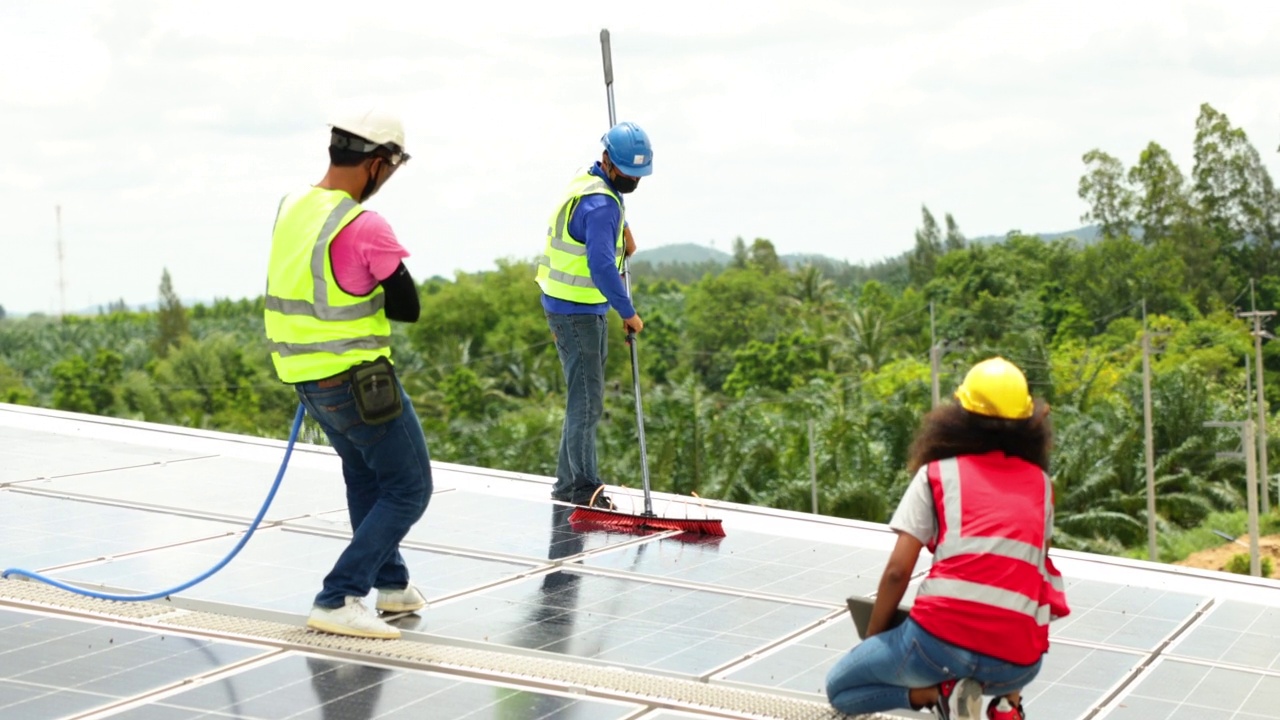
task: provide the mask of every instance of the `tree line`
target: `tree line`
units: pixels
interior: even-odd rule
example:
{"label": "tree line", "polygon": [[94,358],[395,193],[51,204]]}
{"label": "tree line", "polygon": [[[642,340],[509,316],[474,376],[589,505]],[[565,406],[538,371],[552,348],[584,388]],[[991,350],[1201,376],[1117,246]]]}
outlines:
{"label": "tree line", "polygon": [[[1079,193],[1102,234],[1091,243],[1011,233],[999,243],[970,243],[950,213],[941,222],[924,206],[912,251],[871,265],[784,267],[769,239],[737,240],[729,265],[651,267],[635,263],[633,290],[647,326],[639,341],[650,471],[657,490],[802,511],[811,511],[810,453],[817,468],[820,513],[885,522],[908,480],[904,466],[911,437],[932,402],[931,348],[940,348],[939,383],[944,401],[973,361],[999,353],[1023,367],[1035,393],[1049,401],[1058,435],[1053,460],[1059,546],[1114,553],[1145,546],[1146,514],[1141,375],[1143,306],[1151,329],[1162,333],[1152,358],[1158,524],[1164,537],[1244,506],[1243,466],[1216,453],[1237,448],[1238,434],[1204,427],[1208,420],[1242,420],[1250,410],[1244,363],[1254,348],[1249,326],[1235,316],[1253,279],[1259,309],[1280,304],[1280,198],[1256,150],[1223,114],[1204,104],[1196,123],[1193,166],[1188,177],[1154,141],[1130,167],[1099,149],[1086,152]],[[94,316],[0,320],[0,401],[273,437],[286,437],[297,400],[271,371],[262,332],[262,297],[183,307],[166,271],[156,312],[134,312],[116,305]],[[422,321],[395,328],[394,358],[437,460],[546,475],[554,473],[563,408],[564,381],[534,284],[532,259],[505,259],[492,270],[421,282]],[[606,416],[600,427],[600,460],[605,482],[638,488],[640,478],[628,356],[619,322],[613,317],[607,369]],[[1264,358],[1268,389],[1280,378],[1280,354],[1268,344]],[[309,425],[304,439],[322,443],[322,434]]]}

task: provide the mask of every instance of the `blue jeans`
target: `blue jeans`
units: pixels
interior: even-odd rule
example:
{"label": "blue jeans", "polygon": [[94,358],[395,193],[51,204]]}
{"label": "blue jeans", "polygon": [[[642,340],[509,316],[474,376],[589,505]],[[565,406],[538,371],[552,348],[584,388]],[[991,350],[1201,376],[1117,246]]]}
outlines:
{"label": "blue jeans", "polygon": [[409,582],[408,570],[398,546],[414,523],[423,515],[433,490],[430,461],[423,431],[407,394],[400,388],[404,411],[398,418],[377,426],[366,425],[359,417],[350,381],[322,389],[315,381],[294,385],[305,410],[318,422],[342,461],[349,516],[354,535],[323,582],[323,590],[315,597],[315,605],[327,608],[342,607],[347,596],[365,597],[374,588],[405,588]]}
{"label": "blue jeans", "polygon": [[552,495],[561,499],[585,499],[601,482],[598,471],[596,444],[596,430],[603,413],[605,359],[607,355],[607,319],[605,315],[545,313],[554,338],[566,382],[566,410]]}
{"label": "blue jeans", "polygon": [[967,650],[940,640],[928,633],[910,618],[899,626],[874,636],[857,645],[831,668],[826,678],[828,699],[836,709],[848,715],[909,708],[908,689],[930,687],[949,679],[971,678],[982,684],[986,695],[997,696],[1020,690],[1032,681],[1040,671],[1041,659],[1030,665],[1018,665]]}

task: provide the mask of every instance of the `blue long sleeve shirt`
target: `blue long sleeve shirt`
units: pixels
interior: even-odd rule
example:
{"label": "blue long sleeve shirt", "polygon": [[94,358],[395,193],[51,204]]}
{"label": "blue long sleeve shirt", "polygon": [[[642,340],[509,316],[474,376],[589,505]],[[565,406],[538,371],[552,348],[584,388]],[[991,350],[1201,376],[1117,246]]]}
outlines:
{"label": "blue long sleeve shirt", "polygon": [[[627,296],[625,286],[619,274],[616,244],[622,218],[620,205],[606,195],[595,193],[583,197],[573,211],[567,226],[569,235],[583,241],[586,245],[588,265],[592,281],[608,302],[601,303],[579,303],[542,295],[542,305],[546,312],[561,314],[590,314],[605,315],[611,306],[623,318],[633,317],[637,312]],[[588,172],[605,180],[612,190],[612,184],[598,162]]]}

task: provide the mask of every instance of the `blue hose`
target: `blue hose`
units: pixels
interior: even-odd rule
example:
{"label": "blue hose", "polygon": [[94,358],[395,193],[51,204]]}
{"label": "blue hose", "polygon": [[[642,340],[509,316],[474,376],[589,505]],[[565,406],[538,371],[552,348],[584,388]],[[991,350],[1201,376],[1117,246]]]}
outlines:
{"label": "blue hose", "polygon": [[294,421],[286,450],[277,475],[264,503],[245,534],[229,554],[209,570],[193,579],[172,588],[148,594],[134,595],[124,595],[95,592],[67,584],[31,571],[15,568],[11,568],[0,573],[0,577],[5,578],[12,576],[24,577],[46,583],[55,587],[78,594],[99,599],[128,602],[154,600],[178,593],[207,579],[227,565],[245,546],[264,517],[270,506],[281,483],[305,413],[304,407],[300,402]]}

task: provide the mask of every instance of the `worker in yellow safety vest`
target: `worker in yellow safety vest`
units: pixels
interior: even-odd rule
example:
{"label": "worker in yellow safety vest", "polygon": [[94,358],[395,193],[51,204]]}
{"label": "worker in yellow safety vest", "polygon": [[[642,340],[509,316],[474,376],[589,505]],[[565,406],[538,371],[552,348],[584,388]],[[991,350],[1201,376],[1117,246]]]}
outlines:
{"label": "worker in yellow safety vest", "polygon": [[272,236],[265,309],[265,327],[274,368],[282,381],[293,385],[308,414],[318,423],[342,461],[352,536],[316,596],[306,625],[320,631],[358,637],[397,638],[401,632],[363,604],[366,595],[377,589],[376,611],[388,613],[416,612],[427,602],[412,584],[398,544],[426,510],[433,489],[430,459],[422,428],[391,364],[391,321],[416,322],[420,312],[416,284],[401,260],[408,256],[385,219],[362,206],[408,161],[401,120],[391,115],[371,110],[332,123],[328,170],[320,182],[287,195],[280,203]]}
{"label": "worker in yellow safety vest", "polygon": [[607,351],[607,312],[614,308],[628,333],[640,333],[644,324],[633,305],[620,275],[624,257],[633,254],[636,246],[625,217],[624,196],[637,188],[641,178],[651,174],[653,153],[648,134],[633,122],[620,122],[603,135],[604,150],[599,161],[573,180],[549,220],[543,253],[537,266],[536,280],[542,291],[542,306],[552,331],[566,382],[566,409],[552,499],[574,504],[613,508],[611,500],[601,492],[603,482],[599,475],[596,452],[596,429],[603,412],[604,376]]}

